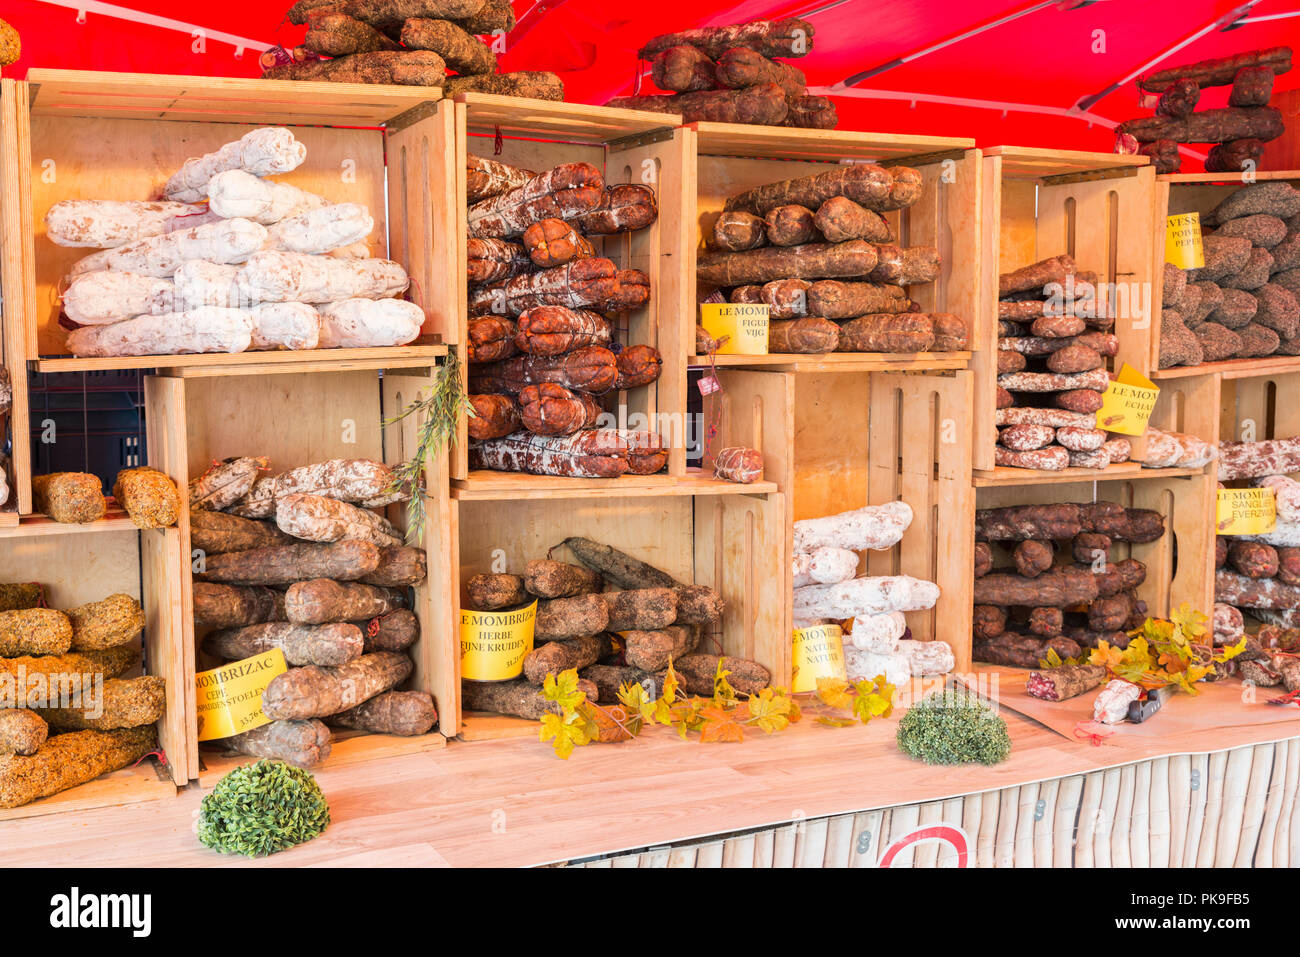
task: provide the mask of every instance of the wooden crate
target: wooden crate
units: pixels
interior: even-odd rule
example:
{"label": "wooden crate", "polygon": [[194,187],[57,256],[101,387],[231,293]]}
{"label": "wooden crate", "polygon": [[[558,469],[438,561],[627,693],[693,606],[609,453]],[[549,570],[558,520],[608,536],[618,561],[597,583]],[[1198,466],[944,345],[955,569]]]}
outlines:
{"label": "wooden crate", "polygon": [[[1158,305],[1158,289],[1153,288],[1152,213],[1154,174],[1145,157],[1003,146],[985,150],[983,159],[981,285],[981,307],[971,367],[976,374],[973,441],[974,464],[986,484],[1023,484],[1029,481],[1079,481],[1134,471],[1130,463],[1112,466],[1107,470],[1070,469],[1055,474],[994,465],[996,392],[997,310],[999,275],[1054,255],[1071,254],[1081,270],[1097,272],[1104,282],[1120,284],[1136,292],[1139,304],[1148,290]],[[1114,326],[1121,345],[1112,365],[1117,372],[1124,362],[1143,373],[1149,372],[1151,310],[1127,308]],[[1134,452],[1143,451],[1140,439]]]}
{"label": "wooden crate", "polygon": [[[393,350],[334,349],[223,355],[82,359],[65,357],[65,331],[58,325],[60,285],[73,262],[94,250],[64,249],[46,239],[43,219],[51,206],[64,199],[149,199],[158,195],[165,180],[190,157],[209,152],[257,127],[270,124],[290,126],[309,152],[304,165],[281,179],[338,202],[351,201],[367,206],[377,225],[369,240],[372,254],[386,256],[390,247],[386,210],[384,123],[424,101],[428,93],[412,88],[99,73],[33,69],[26,83],[13,84],[20,183],[16,204],[19,216],[5,215],[5,248],[23,252],[23,293],[5,300],[24,304],[6,317],[13,334],[19,337],[24,356],[45,372],[133,368],[291,366],[300,372],[322,367],[383,368]],[[435,340],[425,337],[399,351],[406,357],[423,354],[430,361],[440,353]]]}
{"label": "wooden crate", "polygon": [[[373,370],[229,377],[185,374],[194,370],[175,370],[175,375],[147,377],[145,394],[150,450],[184,488],[215,461],[231,456],[268,455],[274,472],[336,458],[368,458],[396,464],[411,455],[419,422],[413,417],[382,430],[381,421],[406,407],[433,380],[427,371],[411,370],[379,377]],[[452,622],[447,596],[451,593],[448,558],[456,529],[449,519],[445,465],[441,460],[425,463],[426,519],[422,544],[428,556],[428,579],[414,591],[414,610],[421,623],[421,638],[410,651],[416,667],[406,687],[431,692],[441,712],[454,711],[457,689],[443,656]],[[189,686],[193,693],[193,674],[220,664],[197,649],[206,630],[195,628],[192,615],[193,554],[187,513],[181,522],[178,573],[181,592],[181,641],[190,659]],[[442,746],[442,736],[434,733],[417,738],[396,739],[381,735],[363,736],[343,750],[352,756],[370,749],[376,756]],[[189,778],[200,778],[205,766],[231,766],[199,757],[194,698],[189,700]],[[400,528],[405,526],[405,508],[393,505],[388,515]]]}
{"label": "wooden crate", "polygon": [[165,769],[150,760],[23,807],[0,811],[0,820],[71,810],[155,800],[176,795],[176,787],[188,782],[186,713],[193,703],[192,661],[188,667],[180,635],[181,584],[175,571],[182,560],[179,529],[139,530],[118,512],[90,526],[61,525],[42,518],[15,528],[0,530],[0,582],[38,581],[44,585],[48,607],[65,610],[123,592],[142,602],[147,625],[140,643],[144,667],[126,675],[146,673],[165,679],[166,708],[157,726],[160,746],[168,758]]}
{"label": "wooden crate", "polygon": [[[664,356],[663,374],[657,383],[615,395],[613,409],[625,427],[657,430],[671,449],[667,476],[685,476],[685,451],[681,437],[686,409],[687,332],[680,265],[687,240],[682,203],[687,188],[686,137],[676,116],[470,93],[449,101],[423,106],[394,121],[391,136],[392,215],[395,233],[404,234],[413,276],[434,304],[426,330],[463,349],[468,321],[466,263],[466,153],[476,153],[539,172],[566,162],[587,161],[602,171],[608,183],[646,183],[657,187],[660,217],[651,227],[628,234],[593,239],[598,252],[625,267],[642,269],[650,277],[651,295],[648,305],[626,314],[617,324],[618,338],[625,343],[654,345]],[[468,470],[467,435],[463,426],[452,459],[452,480],[460,492],[526,490],[537,488],[536,476]],[[644,488],[655,483],[629,475],[613,484]],[[430,174],[442,164],[455,167],[454,182]]]}
{"label": "wooden crate", "polygon": [[1023,505],[1108,501],[1130,508],[1154,509],[1164,515],[1166,532],[1162,537],[1148,544],[1115,543],[1111,553],[1113,562],[1132,557],[1147,565],[1146,580],[1137,590],[1152,617],[1166,617],[1185,602],[1208,615],[1212,612],[1214,587],[1214,517],[1217,482],[1212,470],[1204,468],[1188,474],[1189,470],[1149,469],[1140,475],[1096,482],[1052,483],[1031,486],[977,488],[976,503],[978,509]]}
{"label": "wooden crate", "polygon": [[1248,182],[1286,181],[1300,188],[1300,170],[1280,171],[1256,171],[1250,181],[1244,179],[1245,174],[1202,173],[1161,175],[1156,178],[1154,223],[1155,248],[1154,277],[1156,283],[1154,333],[1151,338],[1150,366],[1153,379],[1159,382],[1214,373],[1229,379],[1276,375],[1300,371],[1300,357],[1278,355],[1244,359],[1233,359],[1158,370],[1160,317],[1160,305],[1163,287],[1164,241],[1167,216],[1196,212],[1203,217]]}
{"label": "wooden crate", "polygon": [[[19,515],[31,512],[31,445],[26,433],[29,412],[22,304],[31,250],[29,243],[13,243],[6,232],[0,247],[0,365],[8,370],[13,394],[9,422],[14,440],[9,501],[0,509],[0,529],[17,525]],[[20,112],[18,108],[19,84],[11,80],[0,80],[0,231],[8,222],[23,221],[24,182],[29,170],[20,159]],[[0,444],[4,443],[4,430],[0,428]]]}
{"label": "wooden crate", "polygon": [[[701,122],[689,126],[695,184],[686,201],[694,204],[687,217],[691,225],[687,274],[694,275],[696,262],[728,197],[759,185],[824,172],[848,161],[914,166],[923,174],[924,190],[921,199],[907,210],[886,214],[902,246],[932,245],[940,250],[943,266],[936,282],[913,286],[909,293],[925,312],[953,312],[974,325],[978,311],[980,220],[980,155],[970,139],[838,131],[819,131]],[[970,360],[970,352],[905,354],[837,353],[822,355],[773,354],[764,356],[717,355],[716,366],[801,371],[920,371],[964,368]],[[695,296],[687,304],[692,322],[698,318],[697,302],[715,288],[688,281],[688,292]]]}
{"label": "wooden crate", "polygon": [[1285,373],[1236,378],[1220,377],[1220,415],[1218,437],[1221,441],[1253,441],[1300,436],[1300,404],[1295,400],[1300,394],[1300,370]]}
{"label": "wooden crate", "polygon": [[[715,587],[727,604],[722,622],[702,643],[699,650],[755,659],[771,671],[773,684],[788,686],[792,667],[790,602],[778,597],[792,591],[786,499],[770,482],[748,487],[749,494],[694,497],[690,496],[630,495],[611,500],[589,494],[559,503],[537,498],[508,501],[457,501],[459,513],[460,600],[471,575],[506,570],[519,573],[530,559],[544,558],[568,536],[583,536],[615,546],[683,581]],[[536,733],[537,722],[471,713],[462,715],[462,735],[471,740]],[[552,555],[559,560],[574,560],[562,546]]]}
{"label": "wooden crate", "polygon": [[[802,372],[798,374],[726,369],[717,373],[722,389],[705,400],[705,423],[718,427],[720,438],[709,446],[705,463],[720,446],[736,444],[758,448],[764,455],[765,475],[790,497],[789,523],[897,500],[906,501],[914,511],[913,523],[897,546],[865,555],[861,573],[873,575],[909,575],[938,583],[942,595],[934,610],[906,613],[914,637],[921,640],[943,639],[953,646],[959,670],[970,665],[972,535],[974,496],[970,481],[969,413],[974,376],[966,371],[944,374]],[[790,555],[792,527],[782,554]]]}

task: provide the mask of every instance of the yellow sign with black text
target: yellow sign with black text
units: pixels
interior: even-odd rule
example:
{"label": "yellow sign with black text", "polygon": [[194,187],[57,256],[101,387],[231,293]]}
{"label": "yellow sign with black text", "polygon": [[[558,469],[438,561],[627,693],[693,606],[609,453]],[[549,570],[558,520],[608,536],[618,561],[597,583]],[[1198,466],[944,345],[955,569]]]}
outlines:
{"label": "yellow sign with black text", "polygon": [[1125,362],[1116,379],[1110,382],[1102,397],[1102,406],[1096,413],[1095,420],[1097,429],[1128,435],[1141,436],[1146,432],[1148,422],[1159,396],[1159,388]]}
{"label": "yellow sign with black text", "polygon": [[735,303],[705,303],[700,305],[701,313],[701,323],[710,336],[718,340],[725,339],[717,350],[717,354],[768,355],[768,339],[770,308],[765,304]]}
{"label": "yellow sign with black text", "polygon": [[269,724],[271,719],[262,712],[262,694],[274,678],[288,671],[283,651],[277,648],[267,652],[196,674],[198,741],[207,741],[229,737]]}
{"label": "yellow sign with black text", "polygon": [[797,693],[816,691],[818,678],[835,678],[847,680],[847,675],[841,628],[838,624],[823,624],[793,630],[793,656],[794,675],[790,691]]}
{"label": "yellow sign with black text", "polygon": [[1165,247],[1165,261],[1181,269],[1199,269],[1204,267],[1204,255],[1199,213],[1192,212],[1167,216]]}
{"label": "yellow sign with black text", "polygon": [[462,677],[467,680],[480,681],[503,681],[518,677],[522,672],[523,661],[526,655],[533,650],[537,604],[535,600],[527,606],[501,611],[482,611],[462,610],[460,636]]}
{"label": "yellow sign with black text", "polygon": [[1243,489],[1218,489],[1216,508],[1216,532],[1220,535],[1260,535],[1272,532],[1276,525],[1276,494],[1273,488],[1247,488]]}

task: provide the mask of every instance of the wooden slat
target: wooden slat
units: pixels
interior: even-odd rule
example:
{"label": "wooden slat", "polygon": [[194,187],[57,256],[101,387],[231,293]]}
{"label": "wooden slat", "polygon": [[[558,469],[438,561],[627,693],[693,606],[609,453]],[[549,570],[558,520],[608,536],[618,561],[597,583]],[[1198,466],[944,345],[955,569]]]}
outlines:
{"label": "wooden slat", "polygon": [[426,88],[323,82],[274,81],[257,79],[34,69],[28,71],[27,81],[32,87],[32,113],[39,115],[293,125],[315,125],[349,127],[379,126],[423,101],[440,99],[440,90]]}
{"label": "wooden slat", "polygon": [[[333,769],[412,755],[421,755],[438,752],[446,748],[446,737],[436,732],[412,737],[335,731],[333,733],[331,752],[325,763],[312,770],[314,774],[326,768]],[[215,786],[224,776],[237,767],[260,760],[253,756],[225,754],[218,750],[208,750],[206,744],[200,755],[199,787],[206,790]]]}
{"label": "wooden slat", "polygon": [[764,495],[778,491],[774,482],[762,481],[744,485],[710,477],[696,470],[683,477],[660,474],[646,476],[626,475],[612,479],[590,479],[555,476],[538,476],[482,470],[471,471],[466,479],[453,482],[452,496],[459,501],[474,501],[582,498],[598,494],[603,497],[690,496]]}
{"label": "wooden slat", "polygon": [[339,349],[162,356],[129,356],[102,358],[65,357],[40,359],[33,364],[37,372],[49,373],[143,369],[176,370],[176,374],[192,377],[202,376],[261,375],[282,373],[341,372],[360,370],[405,369],[434,365],[437,359],[447,354],[447,347],[439,344],[384,348]]}
{"label": "wooden slat", "polygon": [[110,498],[108,510],[105,517],[94,522],[85,524],[59,523],[40,513],[21,516],[17,524],[0,526],[0,538],[21,538],[121,531],[133,531],[137,528],[130,518]]}
{"label": "wooden slat", "polygon": [[804,161],[839,162],[844,159],[873,160],[899,160],[926,156],[930,154],[974,149],[974,139],[836,130],[808,130],[708,122],[697,122],[689,125],[697,132],[700,154]]}
{"label": "wooden slat", "polygon": [[454,102],[468,106],[469,130],[494,134],[499,126],[503,135],[511,137],[556,139],[568,142],[601,145],[627,137],[651,133],[681,126],[681,118],[676,115],[563,102],[536,100],[471,92],[457,95]]}
{"label": "wooden slat", "polygon": [[13,822],[57,814],[60,821],[73,828],[80,814],[96,809],[115,808],[141,803],[174,802],[177,795],[176,785],[165,775],[160,776],[151,757],[140,764],[105,775],[85,784],[16,808],[0,809],[0,822]]}
{"label": "wooden slat", "polygon": [[971,357],[969,352],[947,353],[883,354],[866,353],[814,355],[800,355],[775,353],[759,356],[736,355],[692,356],[688,359],[692,366],[708,368],[715,365],[720,368],[750,368],[784,372],[924,372],[966,369]]}
{"label": "wooden slat", "polygon": [[1013,146],[996,146],[984,148],[984,155],[1001,157],[1003,174],[1008,177],[1028,178],[1097,172],[1119,172],[1148,165],[1149,159],[1145,156]]}
{"label": "wooden slat", "polygon": [[[7,417],[12,437],[12,468],[10,493],[0,520],[0,528],[14,527],[18,515],[32,511],[31,475],[32,471],[26,362],[31,305],[30,194],[23,186],[29,167],[30,146],[24,123],[20,122],[20,101],[26,86],[4,79],[0,84],[0,365],[7,369],[12,393],[12,405]],[[4,442],[4,430],[0,428],[0,443]]]}
{"label": "wooden slat", "polygon": [[1246,173],[1202,173],[1180,174],[1162,174],[1157,177],[1159,181],[1175,184],[1241,185],[1247,182],[1261,181],[1294,180],[1300,179],[1300,170],[1260,170],[1251,172],[1249,181],[1245,180]]}
{"label": "wooden slat", "polygon": [[1151,378],[1156,382],[1209,375],[1217,375],[1224,379],[1236,379],[1289,374],[1300,372],[1300,357],[1284,356],[1270,356],[1256,359],[1238,359],[1207,363],[1195,366],[1183,366],[1153,371]]}
{"label": "wooden slat", "polygon": [[462,711],[461,722],[458,736],[460,740],[468,742],[486,741],[517,738],[538,738],[540,722],[533,720],[486,712]]}

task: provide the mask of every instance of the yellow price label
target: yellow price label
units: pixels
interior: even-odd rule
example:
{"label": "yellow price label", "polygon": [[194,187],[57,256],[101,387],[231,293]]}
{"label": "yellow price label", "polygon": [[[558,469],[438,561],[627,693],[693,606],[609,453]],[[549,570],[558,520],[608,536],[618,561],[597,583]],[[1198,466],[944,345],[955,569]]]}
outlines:
{"label": "yellow price label", "polygon": [[731,303],[705,303],[700,305],[701,313],[701,323],[710,336],[719,340],[724,340],[717,350],[718,354],[768,355],[768,336],[770,316],[770,307],[765,304]]}
{"label": "yellow price label", "polygon": [[1204,255],[1199,213],[1191,212],[1167,217],[1165,245],[1165,261],[1181,269],[1198,269],[1204,267]]}
{"label": "yellow price label", "polygon": [[1216,532],[1221,535],[1260,535],[1272,532],[1276,525],[1276,492],[1270,488],[1249,488],[1245,489],[1218,489],[1216,506]]}
{"label": "yellow price label", "polygon": [[1126,435],[1139,436],[1145,433],[1149,419],[1156,405],[1160,389],[1126,363],[1124,363],[1116,380],[1111,381],[1103,394],[1103,405],[1095,414],[1096,428]]}
{"label": "yellow price label", "polygon": [[513,679],[521,675],[524,657],[533,650],[537,603],[535,599],[528,606],[502,611],[482,611],[462,610],[460,635],[462,678],[475,681],[500,681]]}
{"label": "yellow price label", "polygon": [[262,710],[262,694],[273,679],[288,670],[282,650],[277,649],[196,674],[198,740],[205,741],[229,737],[271,723]]}
{"label": "yellow price label", "polygon": [[793,630],[793,655],[794,675],[790,691],[797,693],[816,691],[818,678],[835,678],[847,680],[847,675],[841,628],[838,624],[823,624]]}

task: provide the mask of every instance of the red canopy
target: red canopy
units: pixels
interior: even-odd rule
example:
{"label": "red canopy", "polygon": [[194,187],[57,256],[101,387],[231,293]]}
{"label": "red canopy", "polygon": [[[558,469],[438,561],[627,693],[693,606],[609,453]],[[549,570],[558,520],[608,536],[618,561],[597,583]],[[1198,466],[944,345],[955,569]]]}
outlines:
{"label": "red canopy", "polygon": [[[1295,45],[1300,38],[1300,17],[1267,18],[1300,10],[1300,0],[973,0],[957,3],[938,0],[825,0],[801,3],[748,0],[736,6],[705,0],[629,4],[595,0],[515,0],[519,22],[501,59],[503,70],[552,69],[563,75],[569,101],[598,103],[636,89],[641,67],[635,51],[651,35],[677,29],[791,15],[807,18],[817,28],[812,53],[798,62],[814,91],[834,96],[845,129],[973,136],[982,146],[1002,143],[1110,150],[1114,122],[1149,112],[1139,108],[1132,74],[1146,69],[1268,46]],[[4,73],[20,78],[35,66],[114,71],[243,76],[257,75],[257,51],[269,44],[297,44],[305,30],[283,21],[282,2],[234,0],[212,5],[149,0],[6,0],[2,15],[22,33],[23,58]],[[1278,90],[1300,86],[1300,69],[1278,78]],[[1225,89],[1207,91],[1202,106],[1222,105]],[[153,25],[133,21],[142,15],[159,19]],[[1224,31],[1244,16],[1248,22]],[[640,89],[652,90],[647,76]]]}

